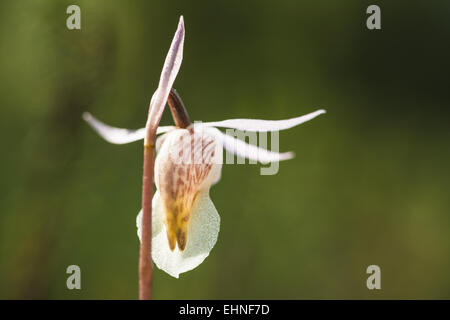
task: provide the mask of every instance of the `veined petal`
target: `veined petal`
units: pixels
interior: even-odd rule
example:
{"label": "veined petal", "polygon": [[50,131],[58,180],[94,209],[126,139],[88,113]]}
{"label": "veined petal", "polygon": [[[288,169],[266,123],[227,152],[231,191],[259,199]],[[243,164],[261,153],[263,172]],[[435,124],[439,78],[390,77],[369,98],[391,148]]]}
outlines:
{"label": "veined petal", "polygon": [[229,152],[237,155],[241,157],[246,158],[257,161],[264,164],[278,161],[291,159],[295,156],[293,152],[280,153],[272,151],[267,150],[247,143],[243,141],[233,137],[225,134],[216,129],[215,134],[217,138],[222,144],[225,149]]}
{"label": "veined petal", "polygon": [[[132,142],[139,140],[144,139],[145,135],[145,128],[134,130],[113,127],[106,124],[97,119],[86,111],[83,115],[83,119],[103,138],[107,141],[114,144],[124,144]],[[174,126],[160,126],[157,130],[157,134],[165,133],[175,128]]]}
{"label": "veined petal", "polygon": [[[153,198],[152,231],[152,258],[157,267],[177,279],[181,273],[186,272],[195,268],[203,262],[216,243],[220,227],[220,217],[209,196],[209,188],[199,193],[196,198],[192,207],[192,216],[188,228],[189,237],[185,249],[181,252],[178,247],[172,251],[169,246],[166,235],[166,226],[164,222],[165,215],[164,208],[159,192],[156,192]],[[139,239],[141,239],[142,209],[137,218],[137,231]]]}
{"label": "veined petal", "polygon": [[222,145],[216,141],[215,137],[206,130],[204,131],[190,127],[186,129],[176,129],[165,135],[157,157],[155,161],[155,182],[164,206],[165,216],[165,222],[169,247],[173,250],[177,247],[183,251],[190,236],[188,229],[192,212],[192,206],[198,194],[208,189],[219,178],[222,165]]}
{"label": "veined petal", "polygon": [[263,132],[272,131],[276,131],[288,129],[301,124],[310,120],[322,114],[326,113],[326,110],[321,109],[314,112],[298,117],[289,119],[281,120],[269,120],[247,119],[232,119],[220,121],[212,122],[206,122],[202,125],[213,127],[217,127],[232,128],[240,130],[249,131]]}

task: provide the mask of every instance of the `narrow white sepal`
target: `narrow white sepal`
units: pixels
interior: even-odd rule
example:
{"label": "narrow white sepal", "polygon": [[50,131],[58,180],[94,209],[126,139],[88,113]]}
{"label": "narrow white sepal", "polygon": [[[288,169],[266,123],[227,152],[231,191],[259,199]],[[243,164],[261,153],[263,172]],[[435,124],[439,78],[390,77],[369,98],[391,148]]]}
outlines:
{"label": "narrow white sepal", "polygon": [[289,119],[281,120],[270,120],[248,119],[232,119],[220,121],[212,122],[206,122],[202,125],[213,127],[233,128],[239,130],[260,132],[275,131],[283,130],[288,129],[301,124],[310,120],[322,114],[326,113],[326,110],[321,109],[314,112],[298,117]]}
{"label": "narrow white sepal", "polygon": [[[102,138],[111,143],[116,144],[125,144],[144,139],[145,135],[145,128],[134,130],[122,128],[118,128],[110,126],[104,123],[97,119],[88,112],[83,112],[83,118]],[[159,126],[157,130],[157,134],[165,133],[175,128],[174,126]]]}

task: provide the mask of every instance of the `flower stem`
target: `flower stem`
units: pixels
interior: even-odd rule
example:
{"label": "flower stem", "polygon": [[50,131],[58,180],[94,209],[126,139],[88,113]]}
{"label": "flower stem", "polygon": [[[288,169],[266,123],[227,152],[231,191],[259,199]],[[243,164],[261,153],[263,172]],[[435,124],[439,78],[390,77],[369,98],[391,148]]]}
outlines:
{"label": "flower stem", "polygon": [[153,192],[154,170],[154,145],[150,144],[144,144],[144,160],[143,177],[142,200],[142,208],[143,212],[142,221],[142,230],[140,251],[139,272],[139,300],[147,300],[151,299],[152,285],[152,259],[151,255],[152,237],[152,200]]}

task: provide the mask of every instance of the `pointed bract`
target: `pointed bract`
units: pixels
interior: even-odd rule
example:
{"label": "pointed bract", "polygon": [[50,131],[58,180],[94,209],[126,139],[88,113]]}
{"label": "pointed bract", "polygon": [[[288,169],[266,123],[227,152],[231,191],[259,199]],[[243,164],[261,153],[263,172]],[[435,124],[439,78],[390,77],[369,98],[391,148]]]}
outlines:
{"label": "pointed bract", "polygon": [[181,15],[177,30],[173,39],[163,67],[158,88],[152,97],[150,105],[150,111],[147,123],[145,128],[157,128],[160,120],[171,89],[180,68],[182,62],[184,41],[185,33],[183,17]]}

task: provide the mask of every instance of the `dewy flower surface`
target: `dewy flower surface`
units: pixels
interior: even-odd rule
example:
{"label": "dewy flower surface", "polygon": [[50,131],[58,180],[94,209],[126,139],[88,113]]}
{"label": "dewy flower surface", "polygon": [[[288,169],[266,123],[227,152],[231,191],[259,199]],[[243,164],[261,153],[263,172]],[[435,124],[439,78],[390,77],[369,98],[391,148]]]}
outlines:
{"label": "dewy flower surface", "polygon": [[[159,126],[156,134],[163,134],[156,140],[155,183],[157,190],[152,199],[152,258],[157,267],[178,278],[179,274],[193,269],[203,262],[216,243],[220,227],[220,217],[209,195],[209,188],[220,180],[222,167],[223,149],[238,156],[265,163],[291,159],[294,153],[278,153],[254,146],[219,131],[216,127],[227,128],[257,132],[264,132],[288,129],[310,120],[325,112],[324,110],[318,110],[303,116],[277,121],[250,119],[235,119],[193,124],[186,128],[180,128],[173,126]],[[146,138],[146,129],[132,130],[111,127],[101,122],[86,112],[83,117],[101,137],[110,143],[123,144]],[[178,51],[169,53],[161,76],[177,74],[171,69],[180,67],[183,47],[181,41]],[[164,95],[158,89],[151,100],[160,99],[162,95],[166,102],[169,88],[164,86]],[[141,240],[142,209],[137,218],[137,232]],[[167,64],[170,56],[178,57],[176,63]],[[181,18],[182,34],[177,32],[176,37],[184,37],[184,26]],[[173,84],[174,78],[168,81]]]}

